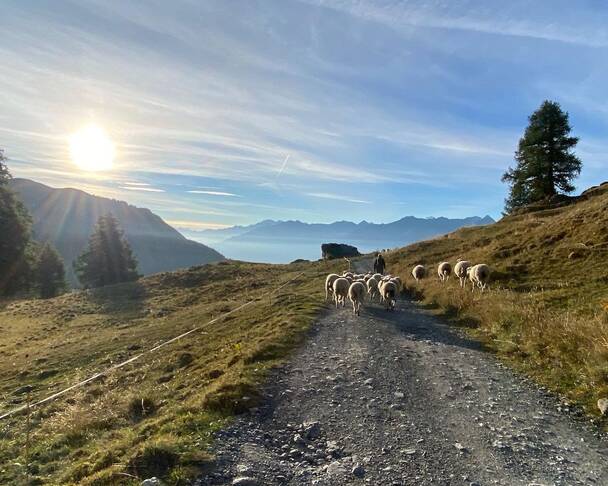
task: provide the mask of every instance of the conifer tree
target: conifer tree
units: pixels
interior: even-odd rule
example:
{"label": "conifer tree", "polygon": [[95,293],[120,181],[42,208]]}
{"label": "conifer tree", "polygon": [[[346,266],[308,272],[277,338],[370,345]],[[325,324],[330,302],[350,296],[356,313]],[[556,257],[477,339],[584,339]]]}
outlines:
{"label": "conifer tree", "polygon": [[76,261],[74,267],[79,280],[86,287],[97,287],[136,280],[140,276],[137,272],[137,262],[127,241],[115,218],[110,215],[100,217],[89,240],[88,247]]}
{"label": "conifer tree", "polygon": [[9,295],[28,287],[30,280],[30,260],[28,250],[31,240],[31,218],[27,210],[8,186],[11,176],[6,164],[6,159],[2,150],[0,148],[0,295]]}
{"label": "conifer tree", "polygon": [[39,252],[36,264],[35,277],[35,281],[40,297],[45,298],[53,297],[65,291],[67,286],[65,278],[65,270],[63,260],[53,246],[48,242],[43,244]]}
{"label": "conifer tree", "polygon": [[570,135],[571,130],[568,113],[563,111],[558,103],[546,100],[529,118],[529,124],[519,142],[518,149],[515,154],[516,166],[510,169],[503,175],[502,180],[510,185],[510,192],[506,202],[506,212],[508,213],[522,206],[549,198],[558,194],[569,193],[575,189],[571,182],[580,174],[582,164],[579,158],[574,154],[573,150],[579,139]]}

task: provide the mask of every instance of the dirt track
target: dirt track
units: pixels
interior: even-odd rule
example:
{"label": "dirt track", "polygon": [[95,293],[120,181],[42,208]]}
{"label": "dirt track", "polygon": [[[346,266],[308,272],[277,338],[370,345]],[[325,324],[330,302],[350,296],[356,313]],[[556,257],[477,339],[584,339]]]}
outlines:
{"label": "dirt track", "polygon": [[608,443],[581,415],[502,366],[496,359],[434,317],[402,299],[393,313],[388,313],[377,304],[366,306],[358,319],[349,308],[328,311],[315,325],[308,340],[286,366],[276,372],[267,387],[268,401],[263,407],[242,417],[218,435],[214,452],[218,455],[218,466],[213,475],[200,479],[198,484],[308,484],[331,485],[351,484],[398,485],[441,484],[460,485],[543,485],[608,484]]}

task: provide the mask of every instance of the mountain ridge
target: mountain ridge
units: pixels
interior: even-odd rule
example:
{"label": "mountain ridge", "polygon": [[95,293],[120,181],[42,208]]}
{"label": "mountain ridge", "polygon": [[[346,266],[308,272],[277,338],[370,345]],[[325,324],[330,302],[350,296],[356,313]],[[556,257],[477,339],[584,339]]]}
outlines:
{"label": "mountain ridge", "polygon": [[[194,236],[203,239],[207,238],[211,241],[235,241],[245,236],[249,238],[277,238],[278,235],[287,238],[316,237],[320,231],[328,238],[342,237],[355,239],[376,240],[380,237],[386,237],[387,233],[379,234],[372,231],[381,228],[385,231],[393,229],[393,233],[387,236],[397,238],[407,230],[412,231],[411,225],[417,226],[422,233],[435,232],[442,234],[464,226],[472,226],[490,224],[495,222],[488,214],[485,217],[476,216],[461,218],[434,217],[422,218],[411,216],[405,216],[395,221],[387,223],[374,223],[363,220],[359,223],[343,220],[327,223],[308,223],[297,220],[266,220],[250,225],[240,225],[227,228],[194,231],[190,230],[180,230],[185,234]],[[365,234],[362,230],[370,230],[374,233]],[[409,224],[411,228],[404,228],[405,224]],[[335,230],[343,231],[342,235]],[[294,235],[293,230],[299,232]],[[327,234],[328,230],[334,232]],[[268,231],[272,228],[272,234]]]}
{"label": "mountain ridge", "polygon": [[39,241],[49,241],[55,246],[65,262],[68,280],[74,286],[78,283],[71,265],[85,248],[96,221],[100,216],[110,213],[117,219],[138,260],[138,270],[144,275],[223,260],[224,256],[215,250],[201,243],[190,240],[147,208],[140,208],[120,200],[93,195],[79,189],[71,188],[54,188],[29,179],[15,178],[10,181],[11,188],[16,192],[32,216],[34,238]]}

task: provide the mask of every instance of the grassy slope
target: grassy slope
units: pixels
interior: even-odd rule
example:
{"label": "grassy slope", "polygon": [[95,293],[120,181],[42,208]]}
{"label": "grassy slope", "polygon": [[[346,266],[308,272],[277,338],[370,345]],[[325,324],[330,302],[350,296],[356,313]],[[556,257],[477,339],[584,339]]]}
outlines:
{"label": "grassy slope", "polygon": [[[114,286],[92,292],[79,292],[46,301],[21,301],[0,310],[0,410],[5,411],[25,402],[27,396],[18,389],[24,385],[33,385],[32,402],[191,328],[203,325],[203,332],[195,333],[32,412],[30,447],[30,482],[49,484],[137,484],[137,477],[164,476],[170,484],[181,484],[208,465],[211,458],[204,453],[212,431],[221,426],[232,414],[256,404],[257,387],[266,372],[292,349],[322,307],[322,280],[336,263],[307,263],[287,265],[269,265],[229,262],[143,278],[137,283]],[[25,414],[0,422],[0,484],[25,483]],[[302,269],[308,272],[277,294],[207,326],[208,321],[296,276]]]}
{"label": "grassy slope", "polygon": [[[463,229],[436,239],[415,244],[393,252],[387,258],[389,271],[409,277],[409,289],[429,306],[439,308],[452,319],[471,328],[474,334],[511,363],[532,376],[540,382],[582,404],[592,413],[597,413],[595,406],[597,399],[608,394],[608,265],[608,186],[603,185],[574,204],[559,208],[549,208],[505,218],[490,226]],[[460,290],[456,278],[441,286],[436,276],[437,263],[446,260],[455,263],[457,258],[489,264],[494,271],[492,289],[484,295]],[[411,267],[419,262],[430,267],[430,276],[417,287],[410,277]]]}

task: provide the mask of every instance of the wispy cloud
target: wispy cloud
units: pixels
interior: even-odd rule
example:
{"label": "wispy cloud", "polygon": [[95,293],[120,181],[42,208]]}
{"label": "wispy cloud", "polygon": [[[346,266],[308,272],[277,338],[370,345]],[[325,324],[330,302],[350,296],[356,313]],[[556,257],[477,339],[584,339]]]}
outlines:
{"label": "wispy cloud", "polygon": [[150,187],[139,186],[120,186],[121,190],[122,189],[133,191],[154,192],[166,192],[162,189]]}
{"label": "wispy cloud", "polygon": [[360,204],[371,204],[370,201],[353,198],[348,196],[344,196],[339,194],[327,193],[306,193],[305,195],[316,198],[335,200],[353,203]]}
{"label": "wispy cloud", "polygon": [[189,190],[186,192],[193,194],[201,194],[217,196],[238,197],[243,197],[241,196],[233,193],[221,191],[199,190]]}
{"label": "wispy cloud", "polygon": [[[596,11],[583,11],[572,8],[572,3],[560,0],[547,3],[539,2],[532,4],[525,0],[516,0],[506,3],[455,0],[448,2],[433,0],[423,2],[405,1],[388,2],[381,0],[371,0],[364,2],[356,0],[309,0],[309,3],[343,11],[364,19],[382,22],[398,29],[406,27],[420,27],[469,31],[504,36],[520,37],[577,44],[593,47],[608,47],[608,34],[602,24],[606,19],[606,12]],[[567,17],[562,14],[568,12]]]}
{"label": "wispy cloud", "polygon": [[149,186],[151,185],[147,183],[135,182],[125,182],[122,184],[129,186],[140,186],[142,187]]}
{"label": "wispy cloud", "polygon": [[[152,2],[144,8],[139,3],[89,1],[49,4],[6,0],[2,5],[4,23],[0,45],[0,137],[14,173],[58,186],[71,185],[148,206],[170,219],[181,220],[173,208],[196,211],[204,222],[248,222],[285,213],[304,218],[318,217],[300,203],[302,193],[352,203],[352,217],[375,218],[367,191],[390,190],[397,200],[406,200],[409,213],[437,211],[460,204],[474,186],[489,187],[488,205],[499,206],[504,196],[499,174],[512,162],[512,155],[529,113],[547,96],[574,106],[571,115],[580,140],[601,141],[606,128],[606,104],[596,103],[604,89],[608,10],[602,3],[469,0],[368,0],[261,1],[252,10],[246,0],[191,2]],[[117,146],[114,172],[100,176],[79,174],[69,159],[67,136],[91,121],[104,127]],[[589,181],[599,176],[605,144],[580,144],[587,159],[582,180]],[[385,217],[401,217],[404,207],[387,208]],[[563,70],[564,58],[569,60],[568,73]]]}

